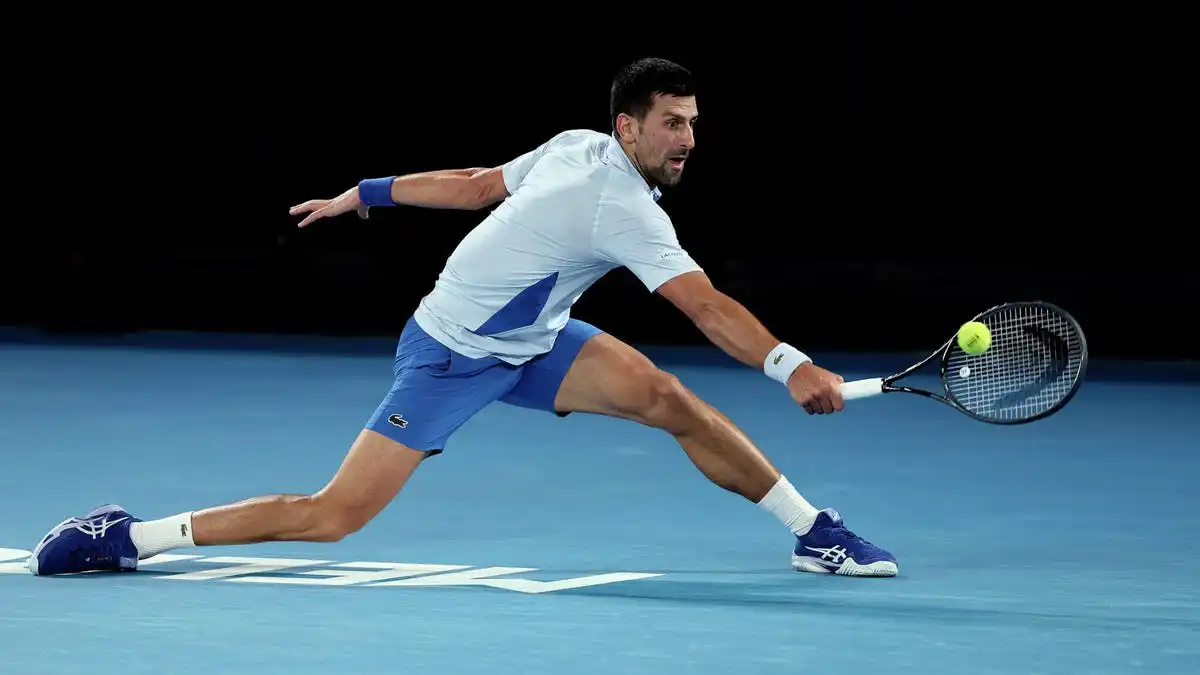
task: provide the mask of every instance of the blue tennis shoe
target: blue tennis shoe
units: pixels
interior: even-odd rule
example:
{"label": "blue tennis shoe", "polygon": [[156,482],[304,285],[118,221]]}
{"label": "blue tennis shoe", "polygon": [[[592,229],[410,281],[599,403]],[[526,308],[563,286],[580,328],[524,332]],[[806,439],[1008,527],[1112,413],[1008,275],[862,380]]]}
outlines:
{"label": "blue tennis shoe", "polygon": [[43,576],[103,571],[120,572],[137,570],[139,558],[138,551],[130,536],[130,525],[140,521],[116,505],[106,505],[92,511],[82,518],[70,518],[60,523],[44,537],[33,552],[27,563],[30,573]]}
{"label": "blue tennis shoe", "polygon": [[898,573],[896,558],[890,553],[863,539],[846,528],[839,513],[833,509],[825,509],[819,513],[808,533],[798,537],[792,557],[792,568],[797,571],[854,576],[893,577]]}

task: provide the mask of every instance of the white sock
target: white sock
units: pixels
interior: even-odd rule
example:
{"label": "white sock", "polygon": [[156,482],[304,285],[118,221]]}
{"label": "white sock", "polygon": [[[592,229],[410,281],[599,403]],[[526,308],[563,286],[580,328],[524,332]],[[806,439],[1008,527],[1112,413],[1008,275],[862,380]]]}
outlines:
{"label": "white sock", "polygon": [[157,520],[135,523],[130,528],[130,536],[139,553],[139,559],[145,559],[169,550],[195,546],[192,534],[192,513],[188,512]]}
{"label": "white sock", "polygon": [[775,516],[795,534],[800,535],[806,534],[812,526],[819,511],[803,498],[790,483],[785,476],[781,475],[778,481],[759,503],[762,508]]}

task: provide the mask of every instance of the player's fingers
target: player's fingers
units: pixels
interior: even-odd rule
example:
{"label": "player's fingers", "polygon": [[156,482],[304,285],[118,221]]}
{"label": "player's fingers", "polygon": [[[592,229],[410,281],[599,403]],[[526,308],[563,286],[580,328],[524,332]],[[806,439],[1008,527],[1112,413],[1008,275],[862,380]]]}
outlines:
{"label": "player's fingers", "polygon": [[309,200],[294,206],[288,211],[292,215],[309,212],[317,210],[327,205],[328,200]]}
{"label": "player's fingers", "polygon": [[844,408],[844,401],[841,395],[840,388],[840,383],[845,381],[839,376],[835,375],[828,384],[823,394],[823,398],[827,403],[829,407],[829,412],[833,413],[842,411]]}
{"label": "player's fingers", "polygon": [[326,216],[326,209],[320,209],[310,214],[297,225],[298,228],[303,228],[315,221]]}
{"label": "player's fingers", "polygon": [[834,383],[829,386],[829,388],[826,394],[825,399],[829,407],[829,412],[833,413],[841,411],[843,408],[843,402],[841,398],[838,384]]}
{"label": "player's fingers", "polygon": [[834,411],[831,400],[828,394],[825,393],[818,398],[820,409],[820,414],[828,414]]}
{"label": "player's fingers", "polygon": [[840,392],[840,388],[835,387],[831,390],[830,397],[830,401],[833,412],[840,412],[844,410],[844,400]]}

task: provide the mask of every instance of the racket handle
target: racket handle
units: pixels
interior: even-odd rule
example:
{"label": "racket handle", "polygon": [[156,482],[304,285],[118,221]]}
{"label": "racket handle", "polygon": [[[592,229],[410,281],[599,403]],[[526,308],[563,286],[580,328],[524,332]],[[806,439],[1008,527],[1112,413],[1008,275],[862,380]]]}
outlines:
{"label": "racket handle", "polygon": [[882,394],[883,378],[869,378],[860,380],[845,382],[840,385],[840,392],[844,400],[864,398]]}

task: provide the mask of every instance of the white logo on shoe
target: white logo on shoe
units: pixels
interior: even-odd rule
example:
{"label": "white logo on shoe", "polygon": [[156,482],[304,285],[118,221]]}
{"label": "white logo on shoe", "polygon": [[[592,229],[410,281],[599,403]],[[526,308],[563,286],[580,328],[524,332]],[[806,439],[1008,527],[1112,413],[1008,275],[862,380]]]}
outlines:
{"label": "white logo on shoe", "polygon": [[810,551],[821,554],[820,563],[836,566],[841,565],[848,557],[847,549],[837,545],[827,548],[822,548],[806,546],[805,548]]}

